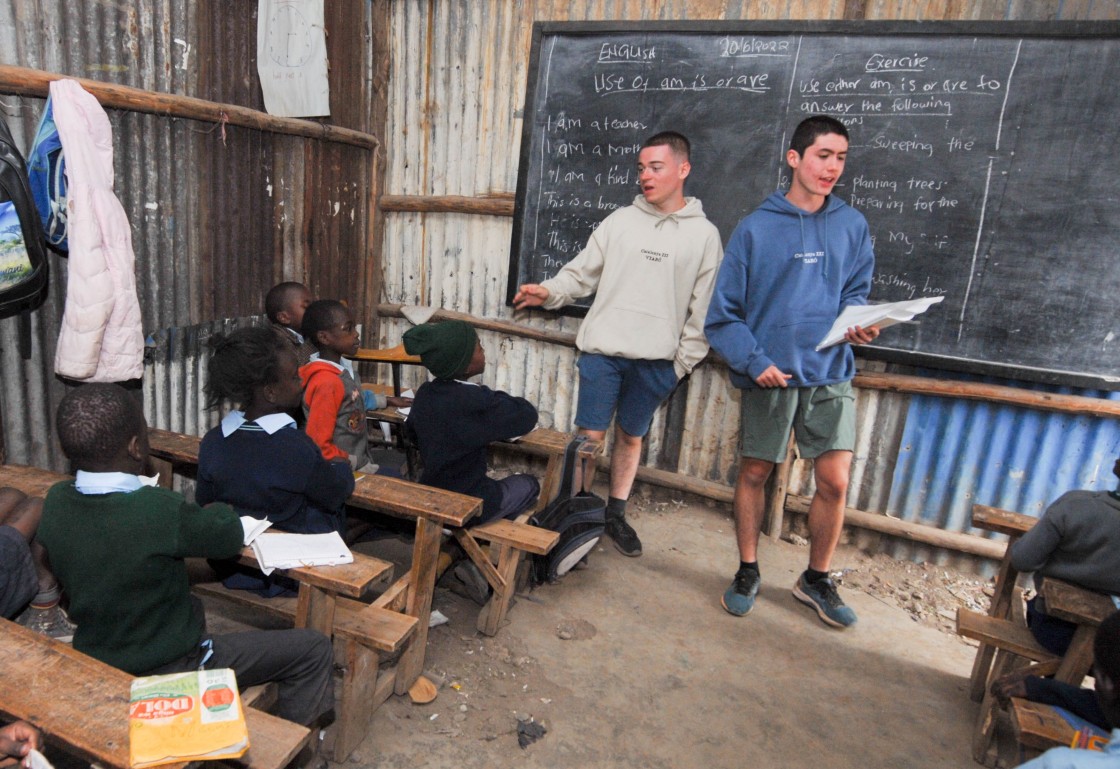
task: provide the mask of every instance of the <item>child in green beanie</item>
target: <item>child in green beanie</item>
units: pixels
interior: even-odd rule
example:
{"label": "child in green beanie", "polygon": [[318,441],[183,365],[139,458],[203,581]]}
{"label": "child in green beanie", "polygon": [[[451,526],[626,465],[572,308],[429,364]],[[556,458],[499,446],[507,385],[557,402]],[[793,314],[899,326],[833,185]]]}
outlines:
{"label": "child in green beanie", "polygon": [[473,326],[461,321],[444,321],[416,326],[405,333],[403,339],[406,352],[419,356],[434,378],[420,387],[415,396],[407,422],[414,433],[423,464],[421,483],[481,498],[484,509],[479,522],[515,517],[531,506],[541,491],[538,480],[530,474],[514,474],[498,481],[487,476],[487,447],[491,442],[518,437],[532,430],[537,423],[537,410],[527,400],[465,380],[482,373],[485,368],[485,354]]}

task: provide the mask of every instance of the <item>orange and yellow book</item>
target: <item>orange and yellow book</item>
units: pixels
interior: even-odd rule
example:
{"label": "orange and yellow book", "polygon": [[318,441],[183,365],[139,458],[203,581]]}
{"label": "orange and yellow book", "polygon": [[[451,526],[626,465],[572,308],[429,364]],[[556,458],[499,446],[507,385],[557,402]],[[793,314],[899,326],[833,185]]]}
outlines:
{"label": "orange and yellow book", "polygon": [[248,735],[242,706],[233,670],[228,668],[135,678],[131,684],[129,715],[130,763],[134,769],[184,761],[229,759],[242,756],[249,747]]}

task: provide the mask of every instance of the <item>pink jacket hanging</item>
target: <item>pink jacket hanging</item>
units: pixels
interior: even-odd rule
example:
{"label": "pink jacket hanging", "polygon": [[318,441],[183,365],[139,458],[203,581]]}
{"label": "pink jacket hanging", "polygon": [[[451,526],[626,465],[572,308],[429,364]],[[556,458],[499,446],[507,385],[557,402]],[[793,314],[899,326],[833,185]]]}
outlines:
{"label": "pink jacket hanging", "polygon": [[107,116],[100,104],[74,80],[56,80],[50,86],[54,115],[65,157],[68,186],[69,269],[64,314],[56,352],[55,371],[59,375],[76,380],[94,382],[118,382],[142,377],[144,339],[134,271],[135,260],[128,217],[113,191],[113,159],[112,130]]}

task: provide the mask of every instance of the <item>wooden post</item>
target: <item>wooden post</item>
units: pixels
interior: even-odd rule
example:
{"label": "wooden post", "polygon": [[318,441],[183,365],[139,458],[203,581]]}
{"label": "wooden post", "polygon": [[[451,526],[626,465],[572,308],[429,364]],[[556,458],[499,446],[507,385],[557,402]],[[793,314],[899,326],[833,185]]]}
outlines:
{"label": "wooden post", "polygon": [[769,482],[770,490],[768,497],[766,516],[768,537],[773,541],[777,542],[781,538],[784,518],[784,513],[789,486],[789,481],[795,459],[795,439],[791,430],[784,460],[777,466]]}

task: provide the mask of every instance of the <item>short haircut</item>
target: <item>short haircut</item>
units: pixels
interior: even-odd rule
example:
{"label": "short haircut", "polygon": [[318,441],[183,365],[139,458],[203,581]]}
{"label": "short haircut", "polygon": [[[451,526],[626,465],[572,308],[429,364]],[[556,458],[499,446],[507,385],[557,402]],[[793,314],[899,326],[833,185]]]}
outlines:
{"label": "short haircut", "polygon": [[648,147],[661,146],[668,146],[673,153],[686,161],[690,161],[690,152],[691,146],[689,140],[681,133],[674,131],[663,131],[648,138],[642,145],[642,150]]}
{"label": "short haircut", "polygon": [[120,385],[105,383],[92,383],[80,386],[66,395],[59,404],[56,415],[56,429],[62,450],[78,469],[101,465],[116,456],[129,440],[143,432],[145,423],[141,404]]}
{"label": "short haircut", "polygon": [[307,291],[306,287],[298,282],[288,281],[277,284],[268,291],[265,298],[265,313],[271,322],[278,323],[278,314],[288,308],[298,292]]}
{"label": "short haircut", "polygon": [[318,348],[319,342],[317,336],[320,331],[328,330],[339,323],[339,319],[345,320],[349,313],[347,307],[337,300],[323,299],[312,302],[305,311],[301,331],[302,336]]}
{"label": "short haircut", "polygon": [[275,329],[259,327],[236,329],[228,335],[217,334],[210,339],[209,344],[213,352],[208,365],[208,379],[204,388],[209,408],[218,407],[225,399],[243,407],[250,401],[256,388],[277,382],[279,378],[281,355],[285,353],[292,354],[290,345]]}
{"label": "short haircut", "polygon": [[814,115],[805,119],[798,124],[791,138],[790,149],[796,151],[799,156],[804,156],[804,152],[822,135],[837,134],[848,140],[850,135],[842,122],[833,117],[825,115]]}
{"label": "short haircut", "polygon": [[1098,628],[1094,638],[1094,660],[1099,671],[1111,679],[1115,685],[1120,686],[1120,610],[1112,614],[1104,620]]}

